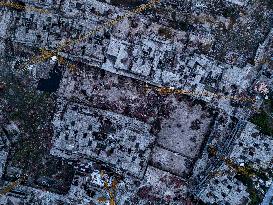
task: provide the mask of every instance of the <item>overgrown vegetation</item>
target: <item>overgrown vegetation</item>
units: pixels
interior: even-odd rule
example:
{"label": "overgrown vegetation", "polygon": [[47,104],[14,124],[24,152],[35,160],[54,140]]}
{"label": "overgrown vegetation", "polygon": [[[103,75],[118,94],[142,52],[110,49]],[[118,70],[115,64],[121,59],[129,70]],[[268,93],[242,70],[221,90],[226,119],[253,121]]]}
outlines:
{"label": "overgrown vegetation", "polygon": [[9,78],[2,78],[6,85],[6,87],[1,97],[6,101],[6,106],[5,108],[8,119],[14,121],[18,123],[20,131],[23,133],[20,137],[19,141],[14,144],[12,162],[21,168],[28,169],[41,160],[43,154],[46,150],[46,148],[51,139],[50,138],[50,128],[49,126],[54,109],[54,97],[46,93],[39,93],[22,82],[22,80],[10,73]]}
{"label": "overgrown vegetation", "polygon": [[175,28],[180,29],[183,31],[189,31],[192,26],[190,25],[188,21],[178,21],[177,23],[177,27]]}
{"label": "overgrown vegetation", "polygon": [[222,13],[224,17],[229,18],[227,17],[234,18],[235,18],[239,16],[239,11],[234,7],[226,7],[224,8]]}
{"label": "overgrown vegetation", "polygon": [[268,135],[273,135],[273,128],[272,121],[268,115],[263,111],[260,113],[255,115],[251,120],[251,122],[258,126],[260,129],[261,133]]}
{"label": "overgrown vegetation", "polygon": [[251,122],[259,127],[262,134],[273,136],[273,101],[271,97],[270,99],[266,100],[264,104],[263,109],[260,113],[257,114],[252,117]]}
{"label": "overgrown vegetation", "polygon": [[171,39],[172,37],[172,31],[170,29],[162,27],[160,27],[158,31],[158,34],[163,37],[167,39]]}
{"label": "overgrown vegetation", "polygon": [[261,200],[262,202],[262,198],[257,192],[257,191],[254,186],[253,182],[250,177],[249,175],[239,174],[238,174],[234,177],[243,183],[247,188],[247,193],[248,191],[250,200],[249,205],[256,205],[260,204]]}
{"label": "overgrown vegetation", "polygon": [[140,6],[140,5],[148,2],[149,1],[143,0],[111,0],[111,4],[112,4],[116,6],[120,6],[133,7]]}
{"label": "overgrown vegetation", "polygon": [[[36,182],[40,177],[56,178],[57,181],[61,181],[61,183],[57,183],[56,187],[53,187],[54,190],[49,190],[64,194],[67,190],[73,177],[73,167],[50,155],[49,152],[51,146],[51,142],[53,134],[53,128],[51,122],[54,113],[55,105],[55,95],[47,93],[36,91],[33,86],[28,86],[30,81],[27,77],[21,78],[10,72],[5,76],[0,76],[0,81],[5,83],[5,87],[0,96],[5,102],[3,110],[4,110],[7,117],[10,121],[14,121],[18,126],[21,133],[17,141],[13,142],[9,156],[8,166],[14,166],[22,169],[24,175],[26,174],[34,180],[34,184],[30,184],[35,187]],[[42,186],[39,183],[38,186]]]}
{"label": "overgrown vegetation", "polygon": [[240,181],[247,187],[247,191],[249,194],[249,196],[250,200],[249,205],[257,205],[261,203],[262,199],[262,195],[255,187],[254,183],[252,179],[255,175],[263,180],[267,180],[269,179],[265,174],[263,170],[254,170],[253,167],[248,164],[244,164],[246,165],[242,167],[236,164],[230,159],[226,159],[225,161],[227,165],[232,167],[235,171],[236,173],[235,178]]}

